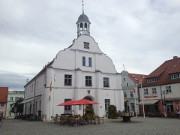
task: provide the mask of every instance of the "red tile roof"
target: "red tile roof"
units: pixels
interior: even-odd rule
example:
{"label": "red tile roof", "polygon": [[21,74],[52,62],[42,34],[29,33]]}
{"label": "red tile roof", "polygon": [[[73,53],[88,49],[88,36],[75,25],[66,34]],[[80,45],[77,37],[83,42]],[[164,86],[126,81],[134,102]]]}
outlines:
{"label": "red tile roof", "polygon": [[0,102],[7,102],[8,91],[8,87],[0,87]]}
{"label": "red tile roof", "polygon": [[142,81],[147,75],[142,74],[138,74],[130,73],[127,75],[133,80],[136,85],[137,83],[139,87],[140,86]]}
{"label": "red tile roof", "polygon": [[[180,73],[180,58],[176,57],[172,58],[174,59],[168,60],[166,61],[151,73],[149,74],[143,82],[143,86],[151,86],[160,85],[167,84],[176,83],[180,82],[180,78],[178,79],[171,80],[170,75],[171,74],[176,73]],[[151,83],[147,83],[147,79],[149,78],[153,78],[155,77],[157,78],[157,82]]]}

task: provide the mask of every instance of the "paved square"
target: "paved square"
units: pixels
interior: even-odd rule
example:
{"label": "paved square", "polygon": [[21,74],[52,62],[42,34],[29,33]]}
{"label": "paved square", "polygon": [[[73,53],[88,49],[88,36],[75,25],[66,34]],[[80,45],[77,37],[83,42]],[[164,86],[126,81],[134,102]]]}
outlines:
{"label": "paved square", "polygon": [[145,118],[140,117],[136,118],[132,118],[132,122],[126,123],[122,122],[122,119],[117,119],[113,120],[105,119],[105,123],[103,124],[96,125],[92,124],[81,126],[76,127],[72,127],[67,125],[53,124],[46,122],[39,122],[33,121],[35,122],[20,120],[5,120],[3,121],[3,125],[0,129],[0,135],[180,135],[180,119],[160,118]]}

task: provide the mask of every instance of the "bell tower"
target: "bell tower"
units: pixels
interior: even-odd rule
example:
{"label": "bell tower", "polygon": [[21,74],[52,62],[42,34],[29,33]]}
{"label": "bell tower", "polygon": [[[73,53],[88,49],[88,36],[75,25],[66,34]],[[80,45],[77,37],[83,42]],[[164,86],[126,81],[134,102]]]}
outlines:
{"label": "bell tower", "polygon": [[77,37],[79,37],[81,35],[88,35],[89,37],[90,33],[90,24],[91,24],[88,17],[84,14],[84,5],[83,0],[82,1],[82,13],[79,17],[77,23],[76,21],[77,27]]}

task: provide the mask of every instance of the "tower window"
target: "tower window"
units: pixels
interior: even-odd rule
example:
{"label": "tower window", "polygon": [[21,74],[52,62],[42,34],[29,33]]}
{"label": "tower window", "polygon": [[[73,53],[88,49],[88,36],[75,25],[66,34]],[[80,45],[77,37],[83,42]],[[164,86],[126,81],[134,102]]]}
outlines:
{"label": "tower window", "polygon": [[87,23],[85,23],[85,28],[87,28]]}
{"label": "tower window", "polygon": [[83,28],[83,23],[80,23],[80,28]]}

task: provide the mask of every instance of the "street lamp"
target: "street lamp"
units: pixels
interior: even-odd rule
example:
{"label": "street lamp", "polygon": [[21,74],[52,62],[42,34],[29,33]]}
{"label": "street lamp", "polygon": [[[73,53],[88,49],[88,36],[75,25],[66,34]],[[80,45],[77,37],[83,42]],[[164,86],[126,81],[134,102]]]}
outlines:
{"label": "street lamp", "polygon": [[[145,119],[145,115],[144,104],[144,100],[143,89],[142,91],[142,97],[143,109],[143,115]],[[142,88],[142,80],[141,82],[141,90]]]}

